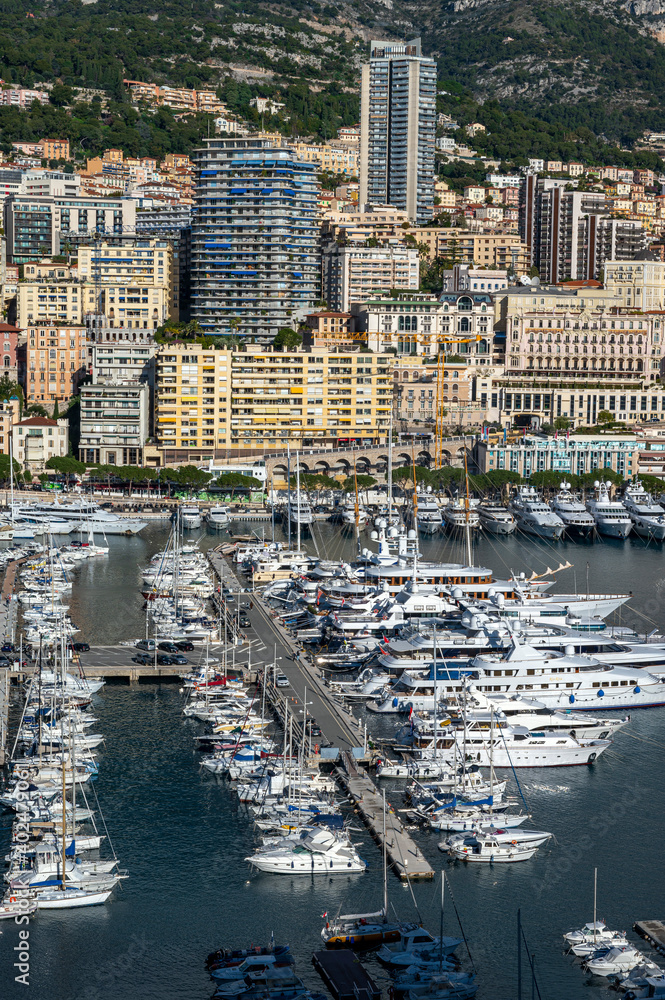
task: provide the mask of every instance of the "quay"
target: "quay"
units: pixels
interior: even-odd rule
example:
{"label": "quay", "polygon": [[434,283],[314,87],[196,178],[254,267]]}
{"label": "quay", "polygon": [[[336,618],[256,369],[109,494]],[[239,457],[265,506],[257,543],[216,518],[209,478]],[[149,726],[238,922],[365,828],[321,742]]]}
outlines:
{"label": "quay", "polygon": [[[384,798],[374,783],[364,770],[358,767],[355,760],[347,753],[341,753],[341,767],[336,768],[335,774],[356,807],[362,819],[380,848],[384,849]],[[385,818],[385,846],[387,858],[394,872],[402,881],[429,880],[434,878],[434,872],[418,847],[405,831],[401,822],[386,801]]]}
{"label": "quay", "polygon": [[380,1000],[381,991],[357,957],[352,951],[343,950],[335,951],[320,951],[315,953],[312,958],[312,963],[335,1000]]}
{"label": "quay", "polygon": [[665,954],[665,922],[658,920],[643,920],[636,922],[633,926],[633,930],[649,943],[653,948],[661,953]]}

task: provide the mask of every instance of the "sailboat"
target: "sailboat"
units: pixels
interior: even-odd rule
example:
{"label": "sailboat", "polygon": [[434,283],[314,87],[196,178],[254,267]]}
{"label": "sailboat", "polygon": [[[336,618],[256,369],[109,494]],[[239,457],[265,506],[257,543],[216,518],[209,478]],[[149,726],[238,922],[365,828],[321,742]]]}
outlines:
{"label": "sailboat", "polygon": [[399,941],[402,933],[418,928],[416,923],[388,922],[387,856],[386,837],[386,804],[384,791],[383,801],[383,908],[376,912],[339,915],[331,921],[327,921],[320,935],[329,949],[344,948],[373,948],[382,944]]}

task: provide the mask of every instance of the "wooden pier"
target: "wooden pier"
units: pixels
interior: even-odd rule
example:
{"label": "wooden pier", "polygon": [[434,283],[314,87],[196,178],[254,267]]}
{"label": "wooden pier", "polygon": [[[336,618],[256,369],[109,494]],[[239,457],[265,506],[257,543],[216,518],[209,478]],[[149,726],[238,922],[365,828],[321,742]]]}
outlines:
{"label": "wooden pier", "polygon": [[328,989],[336,1000],[380,1000],[381,991],[354,953],[346,950],[324,951],[317,952],[313,955],[312,962]]}
{"label": "wooden pier", "polygon": [[665,955],[665,923],[659,920],[644,920],[636,922],[633,926],[633,930],[643,938],[656,950]]}
{"label": "wooden pier", "polygon": [[[365,824],[379,846],[383,851],[384,825],[383,798],[377,787],[366,772],[358,767],[352,756],[344,751],[341,755],[342,767],[336,769],[336,776],[354,803]],[[386,802],[385,825],[385,837],[387,858],[394,872],[403,881],[434,879],[434,872],[418,847],[405,831],[401,822],[390,806]]]}

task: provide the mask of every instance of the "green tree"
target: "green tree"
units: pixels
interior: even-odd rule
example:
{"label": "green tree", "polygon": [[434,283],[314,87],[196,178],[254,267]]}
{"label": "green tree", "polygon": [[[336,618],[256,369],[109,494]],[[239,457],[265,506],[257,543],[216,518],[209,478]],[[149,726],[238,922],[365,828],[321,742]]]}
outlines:
{"label": "green tree", "polygon": [[614,422],[614,418],[611,412],[607,410],[600,410],[597,415],[597,423],[601,425],[605,425],[610,424]]}
{"label": "green tree", "polygon": [[45,468],[64,474],[76,474],[83,475],[86,471],[86,467],[85,463],[81,462],[70,456],[53,456],[46,461]]}
{"label": "green tree", "polygon": [[273,341],[273,349],[279,349],[294,350],[302,344],[302,335],[298,332],[289,327],[282,327],[278,332]]}
{"label": "green tree", "polygon": [[[357,480],[358,489],[368,489],[375,485],[377,481],[374,477],[364,474],[359,474],[355,477]],[[345,478],[341,488],[346,492],[355,492],[355,480],[353,476]]]}
{"label": "green tree", "polygon": [[554,428],[557,430],[564,430],[570,428],[571,424],[570,420],[566,417],[561,416],[556,418],[554,422]]}

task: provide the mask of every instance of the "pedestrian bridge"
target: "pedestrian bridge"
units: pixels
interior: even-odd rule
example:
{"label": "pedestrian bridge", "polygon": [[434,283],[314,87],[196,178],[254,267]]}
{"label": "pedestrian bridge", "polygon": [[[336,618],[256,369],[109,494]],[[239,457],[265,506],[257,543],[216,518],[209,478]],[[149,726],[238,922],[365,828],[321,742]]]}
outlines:
{"label": "pedestrian bridge", "polygon": [[[388,466],[388,450],[385,444],[377,447],[362,446],[346,449],[305,449],[299,452],[298,462],[301,473],[326,475],[332,477],[341,475],[348,476],[353,474],[354,464],[357,474],[386,475]],[[412,452],[410,445],[394,444],[393,449],[393,467],[410,466],[415,458],[416,465],[432,467],[434,463],[434,447],[415,444]],[[470,459],[470,440],[459,437],[445,441],[442,453],[444,465],[463,466],[464,449]],[[273,478],[276,485],[287,479],[287,454],[266,455],[266,470],[268,484]],[[290,465],[292,476],[296,470],[296,456],[292,451]]]}

